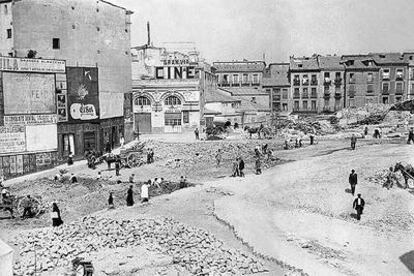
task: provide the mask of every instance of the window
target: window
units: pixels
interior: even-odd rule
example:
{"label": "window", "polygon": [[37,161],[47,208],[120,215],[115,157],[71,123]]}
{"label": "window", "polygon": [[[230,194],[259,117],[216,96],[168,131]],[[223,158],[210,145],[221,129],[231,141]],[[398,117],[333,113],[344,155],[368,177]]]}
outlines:
{"label": "window", "polygon": [[337,79],[341,79],[341,72],[336,72],[335,75],[336,80]]}
{"label": "window", "polygon": [[395,98],[396,102],[400,102],[402,99],[402,97],[397,97]]}
{"label": "window", "polygon": [[294,94],[293,97],[295,98],[299,98],[300,96],[299,88],[295,88],[294,90]]}
{"label": "window", "polygon": [[251,97],[251,102],[256,103],[256,97]]}
{"label": "window", "polygon": [[396,82],[396,93],[402,94],[403,92],[403,83],[401,82]]}
{"label": "window", "polygon": [[253,74],[253,84],[259,84],[259,75],[257,74]]}
{"label": "window", "polygon": [[165,118],[165,125],[168,126],[176,126],[181,125],[181,119],[175,119]]}
{"label": "window", "polygon": [[238,74],[234,74],[233,77],[233,82],[234,84],[238,84],[239,82],[239,75]]}
{"label": "window", "polygon": [[303,92],[302,97],[304,98],[308,98],[308,88],[303,88]]}
{"label": "window", "polygon": [[53,45],[53,49],[60,49],[60,39],[58,38],[53,38],[52,45],[53,43],[52,47]]}
{"label": "window", "polygon": [[314,86],[312,89],[311,87],[311,97],[315,97],[316,99],[317,95],[317,90]]}
{"label": "window", "polygon": [[396,71],[396,78],[399,79],[403,79],[404,69],[402,68],[398,68]]}
{"label": "window", "polygon": [[311,85],[317,85],[317,77],[314,73],[312,76],[311,74]]}
{"label": "window", "polygon": [[324,106],[325,110],[327,107],[329,110],[329,105],[330,99],[329,98],[325,98],[324,101]]}
{"label": "window", "polygon": [[317,101],[313,100],[311,102],[311,109],[312,111],[316,111],[316,102]]}
{"label": "window", "polygon": [[63,143],[63,150],[65,154],[75,153],[74,140],[74,134],[64,134],[62,135]]}
{"label": "window", "polygon": [[382,85],[382,93],[388,93],[389,91],[389,83],[387,82],[383,82]]}
{"label": "window", "polygon": [[308,108],[308,102],[307,101],[303,101],[302,104],[303,110],[305,110],[305,112]]}
{"label": "window", "polygon": [[390,77],[390,69],[383,69],[382,72],[382,78],[385,79],[389,79]]}
{"label": "window", "polygon": [[388,104],[389,102],[389,101],[388,97],[383,97],[382,100],[383,105],[384,104]]}
{"label": "window", "polygon": [[135,105],[142,106],[147,106],[151,105],[151,102],[147,97],[143,96],[139,96],[139,97],[135,99]]}
{"label": "window", "polygon": [[288,99],[288,90],[287,89],[283,89],[282,92],[282,98],[284,99]]}
{"label": "window", "polygon": [[169,96],[165,99],[164,103],[166,103],[164,104],[170,106],[181,105],[181,101],[178,97],[174,96]]}
{"label": "window", "polygon": [[373,84],[368,84],[367,87],[367,91],[368,93],[372,93],[374,91],[373,86]]}
{"label": "window", "polygon": [[329,80],[330,78],[330,72],[325,72],[324,74],[324,78]]}
{"label": "window", "polygon": [[294,110],[297,111],[299,110],[299,101],[295,101],[294,104]]}
{"label": "window", "polygon": [[282,110],[284,111],[288,111],[288,105],[285,103],[283,103],[282,106]]}
{"label": "window", "polygon": [[341,87],[340,86],[336,86],[335,89],[335,94],[340,94],[341,92]]}
{"label": "window", "polygon": [[13,38],[12,37],[12,29],[8,29],[6,30],[7,34],[7,39]]}
{"label": "window", "polygon": [[243,74],[242,79],[242,83],[244,84],[248,84],[248,74]]}
{"label": "window", "polygon": [[183,111],[183,123],[189,123],[189,111]]}
{"label": "window", "polygon": [[355,83],[355,80],[354,73],[349,73],[349,83]]}
{"label": "window", "polygon": [[373,81],[373,73],[368,73],[367,76],[367,81],[368,83],[372,83]]}
{"label": "window", "polygon": [[330,92],[330,87],[328,86],[324,86],[324,92],[325,94],[329,94]]}
{"label": "window", "polygon": [[6,14],[7,16],[8,12],[8,8],[7,4],[5,5],[4,6],[4,14]]}
{"label": "window", "polygon": [[307,76],[306,74],[302,76],[302,84],[304,85],[308,85],[309,83],[308,74]]}

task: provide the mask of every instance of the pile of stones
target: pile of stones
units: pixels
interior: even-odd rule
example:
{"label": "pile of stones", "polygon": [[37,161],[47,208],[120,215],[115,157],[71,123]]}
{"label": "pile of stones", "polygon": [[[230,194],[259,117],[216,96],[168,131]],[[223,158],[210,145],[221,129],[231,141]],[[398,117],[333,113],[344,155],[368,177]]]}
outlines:
{"label": "pile of stones", "polygon": [[194,275],[242,275],[262,272],[266,271],[264,265],[254,257],[237,250],[228,248],[222,242],[204,230],[189,227],[170,218],[161,217],[152,219],[118,220],[93,216],[88,216],[78,221],[55,228],[48,228],[29,232],[19,237],[15,244],[20,247],[19,257],[14,266],[14,274],[18,276],[34,275],[64,267],[70,267],[72,260],[76,257],[87,257],[91,254],[100,250],[142,246],[151,251],[173,257],[173,263],[178,264]]}

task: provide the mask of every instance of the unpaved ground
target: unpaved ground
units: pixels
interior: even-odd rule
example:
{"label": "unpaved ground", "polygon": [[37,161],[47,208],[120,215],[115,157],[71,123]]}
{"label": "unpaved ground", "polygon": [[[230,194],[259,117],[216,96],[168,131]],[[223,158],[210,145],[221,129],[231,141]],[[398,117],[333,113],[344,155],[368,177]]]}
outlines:
{"label": "unpaved ground", "polygon": [[[414,249],[413,229],[414,215],[414,196],[410,190],[392,189],[388,191],[377,184],[368,182],[365,178],[400,161],[414,164],[414,146],[384,144],[360,147],[355,151],[345,150],[333,151],[329,154],[281,165],[258,177],[249,177],[237,183],[230,181],[222,181],[216,184],[225,187],[235,193],[233,197],[216,200],[215,213],[234,227],[237,234],[257,251],[284,261],[304,270],[312,275],[410,275],[410,271],[399,258]],[[361,221],[357,221],[350,215],[354,213],[352,209],[353,196],[345,190],[349,189],[348,176],[352,167],[359,174],[359,181],[356,192],[361,193],[366,202],[366,207]]]}
{"label": "unpaved ground", "polygon": [[[404,275],[408,271],[397,258],[414,246],[409,234],[412,217],[412,195],[406,191],[396,190],[387,191],[378,186],[364,181],[364,175],[368,176],[400,160],[410,161],[413,147],[387,144],[367,146],[377,141],[359,141],[357,151],[349,151],[349,140],[322,141],[316,146],[275,153],[281,159],[298,161],[280,165],[260,176],[252,175],[253,165],[248,163],[246,179],[229,178],[230,160],[222,167],[215,168],[211,159],[206,163],[203,158],[191,159],[195,166],[172,168],[165,166],[165,160],[156,159],[156,163],[139,168],[123,170],[121,179],[125,180],[134,172],[139,180],[157,177],[176,178],[184,174],[193,182],[208,182],[201,186],[179,191],[173,194],[152,199],[150,205],[126,209],[122,207],[110,212],[103,211],[102,215],[111,217],[170,216],[185,223],[208,230],[231,246],[274,258],[266,263],[270,269],[269,275],[278,275],[297,270],[282,264],[290,264],[312,275],[333,275],[337,273],[355,275],[391,275]],[[350,216],[353,197],[346,193],[348,173],[353,166],[359,174],[359,188],[367,202],[367,207],[362,221],[358,223]],[[45,223],[29,225],[25,222],[12,223],[0,221],[0,237],[10,241],[20,228],[43,227]],[[98,172],[87,169],[82,165],[69,168],[78,175],[93,176]],[[76,203],[85,206],[95,199],[87,195],[88,191],[82,191],[84,198]],[[97,170],[102,170],[103,176],[113,180],[114,171],[105,171],[107,165],[101,165]],[[254,145],[264,141],[243,141],[253,150]],[[222,142],[207,142],[219,148]],[[128,184],[121,184],[118,188],[127,190]],[[233,232],[248,245],[242,245]],[[282,143],[276,141],[270,147],[277,147]],[[50,176],[57,172],[51,171],[44,174]],[[380,260],[382,265],[373,263]],[[103,196],[99,201],[105,201]]]}

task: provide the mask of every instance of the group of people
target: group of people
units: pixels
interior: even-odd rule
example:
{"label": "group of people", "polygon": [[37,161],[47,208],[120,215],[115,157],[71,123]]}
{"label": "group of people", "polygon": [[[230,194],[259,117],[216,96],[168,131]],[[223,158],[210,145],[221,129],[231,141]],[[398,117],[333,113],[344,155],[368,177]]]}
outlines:
{"label": "group of people", "polygon": [[239,156],[238,158],[237,156],[233,163],[232,175],[230,176],[234,177],[238,176],[239,177],[244,177],[245,175],[243,171],[245,167],[245,164],[243,158]]}
{"label": "group of people", "polygon": [[[365,204],[365,202],[363,198],[362,198],[360,193],[358,193],[357,196],[358,197],[354,199],[353,204],[353,209],[357,210],[356,211],[356,219],[359,220],[361,219],[361,214],[362,216]],[[354,197],[356,185],[358,184],[358,177],[354,169],[353,170],[352,168],[351,173],[349,176],[349,183],[351,187],[351,193]]]}
{"label": "group of people", "polygon": [[147,151],[147,164],[150,164],[154,162],[154,150],[152,148],[148,148]]}

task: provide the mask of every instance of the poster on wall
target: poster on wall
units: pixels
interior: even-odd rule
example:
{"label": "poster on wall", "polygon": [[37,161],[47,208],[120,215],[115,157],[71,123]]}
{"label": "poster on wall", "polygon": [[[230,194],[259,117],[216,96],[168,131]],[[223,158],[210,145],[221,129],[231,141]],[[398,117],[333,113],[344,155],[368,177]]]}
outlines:
{"label": "poster on wall", "polygon": [[57,150],[57,124],[51,124],[49,125],[40,125],[26,126],[26,143],[27,151],[31,152],[36,151],[44,151]]}
{"label": "poster on wall", "polygon": [[24,152],[26,148],[24,147],[26,146],[25,139],[25,128],[23,127],[0,127],[0,152],[3,153],[7,153]]}
{"label": "poster on wall", "polygon": [[57,106],[58,122],[65,122],[68,120],[67,111],[67,95],[65,94],[58,94],[56,97]]}
{"label": "poster on wall", "polygon": [[54,74],[17,73],[7,72],[3,72],[4,109],[5,115],[22,114],[56,114],[55,95],[55,79]]}
{"label": "poster on wall", "polygon": [[97,121],[99,118],[99,107],[98,84],[98,68],[82,67],[67,67],[67,91],[68,122],[77,123],[86,121],[91,122]]}

